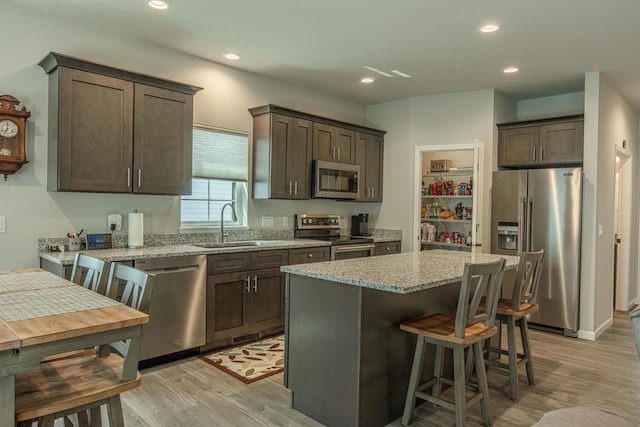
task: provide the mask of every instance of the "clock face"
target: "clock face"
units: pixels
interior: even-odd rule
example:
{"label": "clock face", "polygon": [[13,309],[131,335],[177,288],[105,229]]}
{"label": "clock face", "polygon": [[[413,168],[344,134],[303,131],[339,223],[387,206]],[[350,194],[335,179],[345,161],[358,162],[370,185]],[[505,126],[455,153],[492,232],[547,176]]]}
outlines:
{"label": "clock face", "polygon": [[18,127],[15,122],[6,119],[4,120],[0,120],[0,136],[7,138],[11,138],[15,137],[18,133]]}

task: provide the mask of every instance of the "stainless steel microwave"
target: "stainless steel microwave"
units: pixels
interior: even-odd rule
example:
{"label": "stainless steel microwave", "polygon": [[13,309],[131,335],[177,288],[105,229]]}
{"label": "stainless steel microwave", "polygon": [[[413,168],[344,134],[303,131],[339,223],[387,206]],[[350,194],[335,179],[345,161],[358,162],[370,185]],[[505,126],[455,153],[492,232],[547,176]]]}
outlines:
{"label": "stainless steel microwave", "polygon": [[360,170],[360,165],[355,165],[315,160],[313,164],[314,177],[313,190],[313,197],[318,198],[345,199],[354,199],[358,198],[359,192],[359,185],[358,185]]}

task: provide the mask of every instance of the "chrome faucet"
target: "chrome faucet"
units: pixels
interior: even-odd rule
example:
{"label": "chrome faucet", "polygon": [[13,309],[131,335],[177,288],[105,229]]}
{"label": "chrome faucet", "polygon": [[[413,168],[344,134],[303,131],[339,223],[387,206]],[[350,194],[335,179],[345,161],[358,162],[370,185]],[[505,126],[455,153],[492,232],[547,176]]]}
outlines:
{"label": "chrome faucet", "polygon": [[220,217],[220,243],[224,243],[224,236],[225,238],[224,229],[224,211],[227,206],[231,206],[232,215],[232,219],[235,223],[237,221],[237,217],[235,209],[232,203],[228,203],[222,206]]}

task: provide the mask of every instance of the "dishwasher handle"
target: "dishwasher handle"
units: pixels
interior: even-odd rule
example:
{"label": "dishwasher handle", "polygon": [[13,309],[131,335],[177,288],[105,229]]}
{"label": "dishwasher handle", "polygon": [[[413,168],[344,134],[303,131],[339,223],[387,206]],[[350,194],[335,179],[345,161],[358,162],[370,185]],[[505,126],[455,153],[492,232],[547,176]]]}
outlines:
{"label": "dishwasher handle", "polygon": [[154,275],[164,274],[181,273],[191,271],[198,271],[201,267],[197,265],[192,266],[172,267],[142,270],[150,274],[156,274]]}

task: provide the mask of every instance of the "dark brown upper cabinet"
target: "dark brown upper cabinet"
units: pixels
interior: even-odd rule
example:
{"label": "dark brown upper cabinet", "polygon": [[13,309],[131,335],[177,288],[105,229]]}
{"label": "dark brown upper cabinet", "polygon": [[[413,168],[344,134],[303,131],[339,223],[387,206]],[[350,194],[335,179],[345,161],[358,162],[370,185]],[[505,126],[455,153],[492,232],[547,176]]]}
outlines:
{"label": "dark brown upper cabinet", "polygon": [[356,162],[360,167],[360,196],[356,201],[369,202],[382,202],[383,155],[384,139],[380,136],[359,132],[356,135]]}
{"label": "dark brown upper cabinet", "polygon": [[310,199],[311,181],[312,139],[312,122],[308,120],[292,117],[281,114],[271,113],[254,116],[253,138],[254,142],[253,199]]}
{"label": "dark brown upper cabinet", "polygon": [[69,191],[179,195],[191,193],[193,107],[193,95],[201,88],[125,71],[51,52],[39,64],[49,75],[49,144],[48,191]]}
{"label": "dark brown upper cabinet", "polygon": [[313,136],[314,140],[313,149],[313,160],[318,160],[343,163],[354,164],[356,156],[355,151],[356,144],[355,131],[321,123],[314,123],[313,128]]}
{"label": "dark brown upper cabinet", "polygon": [[357,152],[357,135],[362,134],[367,141],[361,153],[361,179],[364,185],[371,187],[368,194],[365,187],[362,187],[360,201],[382,201],[382,163],[384,131],[346,123],[301,112],[270,104],[250,109],[254,121],[253,132],[253,199],[311,199],[312,175],[312,160],[322,160],[352,164],[356,164]]}
{"label": "dark brown upper cabinet", "polygon": [[572,116],[514,123],[498,124],[498,166],[507,168],[522,167],[530,167],[579,164],[583,163],[584,115]]}

